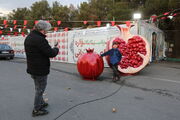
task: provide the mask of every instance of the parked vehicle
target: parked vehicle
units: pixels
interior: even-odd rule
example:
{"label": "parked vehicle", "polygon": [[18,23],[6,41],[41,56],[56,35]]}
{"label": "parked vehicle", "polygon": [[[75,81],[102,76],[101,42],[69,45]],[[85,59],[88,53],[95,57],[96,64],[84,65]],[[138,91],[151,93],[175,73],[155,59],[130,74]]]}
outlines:
{"label": "parked vehicle", "polygon": [[0,58],[13,59],[14,57],[14,51],[9,45],[5,44],[0,44]]}

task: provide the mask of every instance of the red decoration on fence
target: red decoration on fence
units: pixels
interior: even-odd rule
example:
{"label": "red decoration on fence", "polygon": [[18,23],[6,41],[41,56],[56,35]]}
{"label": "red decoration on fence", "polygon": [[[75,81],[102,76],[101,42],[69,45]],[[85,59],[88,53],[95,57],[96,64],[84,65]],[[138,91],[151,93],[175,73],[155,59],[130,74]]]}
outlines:
{"label": "red decoration on fence", "polygon": [[17,20],[13,20],[13,24],[16,24],[17,22]]}
{"label": "red decoration on fence", "polygon": [[88,22],[87,21],[83,21],[83,22],[85,26]]}
{"label": "red decoration on fence", "polygon": [[97,25],[98,27],[101,26],[101,21],[97,21]]}
{"label": "red decoration on fence", "polygon": [[57,25],[60,25],[61,23],[61,21],[57,21]]}
{"label": "red decoration on fence", "polygon": [[27,25],[27,22],[29,21],[25,20],[24,21],[24,25]]}
{"label": "red decoration on fence", "polygon": [[132,26],[131,25],[130,21],[126,21],[126,26],[128,27]]}
{"label": "red decoration on fence", "polygon": [[10,32],[9,31],[7,35],[10,36]]}
{"label": "red decoration on fence", "polygon": [[7,25],[6,24],[4,28],[7,28],[9,26]]}
{"label": "red decoration on fence", "polygon": [[14,28],[15,30],[17,27],[17,25],[15,25]]}
{"label": "red decoration on fence", "polygon": [[36,24],[39,22],[36,20],[35,23]]}
{"label": "red decoration on fence", "polygon": [[114,26],[115,25],[115,21],[111,21],[111,25]]}
{"label": "red decoration on fence", "polygon": [[24,26],[23,29],[26,29],[27,26]]}
{"label": "red decoration on fence", "polygon": [[54,31],[58,31],[58,27],[54,27]]}
{"label": "red decoration on fence", "polygon": [[18,32],[14,32],[14,35],[17,36],[18,36]]}
{"label": "red decoration on fence", "polygon": [[66,28],[63,30],[67,32],[68,30],[68,28]]}
{"label": "red decoration on fence", "polygon": [[151,18],[152,22],[156,22],[157,20],[157,16],[156,15],[152,15]]}
{"label": "red decoration on fence", "polygon": [[23,32],[21,33],[23,37],[25,37],[25,33]]}
{"label": "red decoration on fence", "polygon": [[4,36],[2,34],[1,39],[4,40]]}

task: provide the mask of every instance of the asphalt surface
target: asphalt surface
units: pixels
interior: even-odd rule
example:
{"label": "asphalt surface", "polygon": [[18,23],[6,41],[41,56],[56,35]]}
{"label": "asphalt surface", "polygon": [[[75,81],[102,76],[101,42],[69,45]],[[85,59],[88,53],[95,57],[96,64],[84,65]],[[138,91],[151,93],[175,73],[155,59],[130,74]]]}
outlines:
{"label": "asphalt surface", "polygon": [[[15,58],[14,60],[0,60],[0,120],[71,120],[180,120],[180,63],[170,62],[166,62],[152,63],[149,65],[138,74],[129,76],[122,76],[122,82],[113,83],[111,80],[112,72],[110,68],[105,68],[104,71],[97,81],[91,81],[83,80],[77,72],[76,65],[72,64],[58,63],[52,63],[51,68],[51,72],[48,78],[48,83],[44,98],[48,98],[49,107],[46,109],[51,112],[47,115],[33,118],[31,115],[33,107],[34,93],[34,86],[33,81],[30,76],[26,72],[26,63],[24,59],[19,59]],[[115,112],[112,111],[113,107]]]}

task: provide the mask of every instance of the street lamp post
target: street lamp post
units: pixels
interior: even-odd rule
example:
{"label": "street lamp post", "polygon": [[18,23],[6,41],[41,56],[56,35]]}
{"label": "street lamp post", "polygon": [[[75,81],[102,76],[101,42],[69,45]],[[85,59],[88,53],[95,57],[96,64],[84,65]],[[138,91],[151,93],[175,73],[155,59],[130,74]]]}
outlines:
{"label": "street lamp post", "polygon": [[137,34],[139,34],[139,21],[141,18],[141,13],[134,13],[133,16],[133,20],[134,18],[136,25],[137,23]]}

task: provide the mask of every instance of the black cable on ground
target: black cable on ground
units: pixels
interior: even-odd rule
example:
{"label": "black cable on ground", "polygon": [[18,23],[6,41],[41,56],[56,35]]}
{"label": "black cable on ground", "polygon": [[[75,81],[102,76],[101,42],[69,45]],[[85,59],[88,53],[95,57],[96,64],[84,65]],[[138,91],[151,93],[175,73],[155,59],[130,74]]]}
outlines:
{"label": "black cable on ground", "polygon": [[[55,118],[52,120],[56,120],[63,116],[64,114],[77,107],[82,105],[90,103],[101,100],[108,98],[114,95],[118,92],[120,91],[123,86],[126,79],[129,79],[127,78],[122,80],[121,79],[120,85],[118,89],[112,93],[106,96],[99,98],[87,101],[77,104],[69,108],[65,111],[60,114]],[[21,64],[26,62],[9,61],[15,63],[21,63]],[[53,68],[52,70],[60,72],[65,72],[61,70],[61,71],[58,70]]]}
{"label": "black cable on ground", "polygon": [[89,103],[90,103],[101,100],[108,98],[114,95],[118,92],[120,91],[120,90],[123,86],[126,79],[128,79],[127,77],[125,80],[124,78],[121,82],[122,86],[121,84],[118,89],[112,93],[106,96],[99,98],[87,101],[77,104],[69,108],[65,111],[59,115],[55,118],[52,120],[56,120],[61,117],[66,113],[73,109],[74,108],[75,108],[82,105]]}

